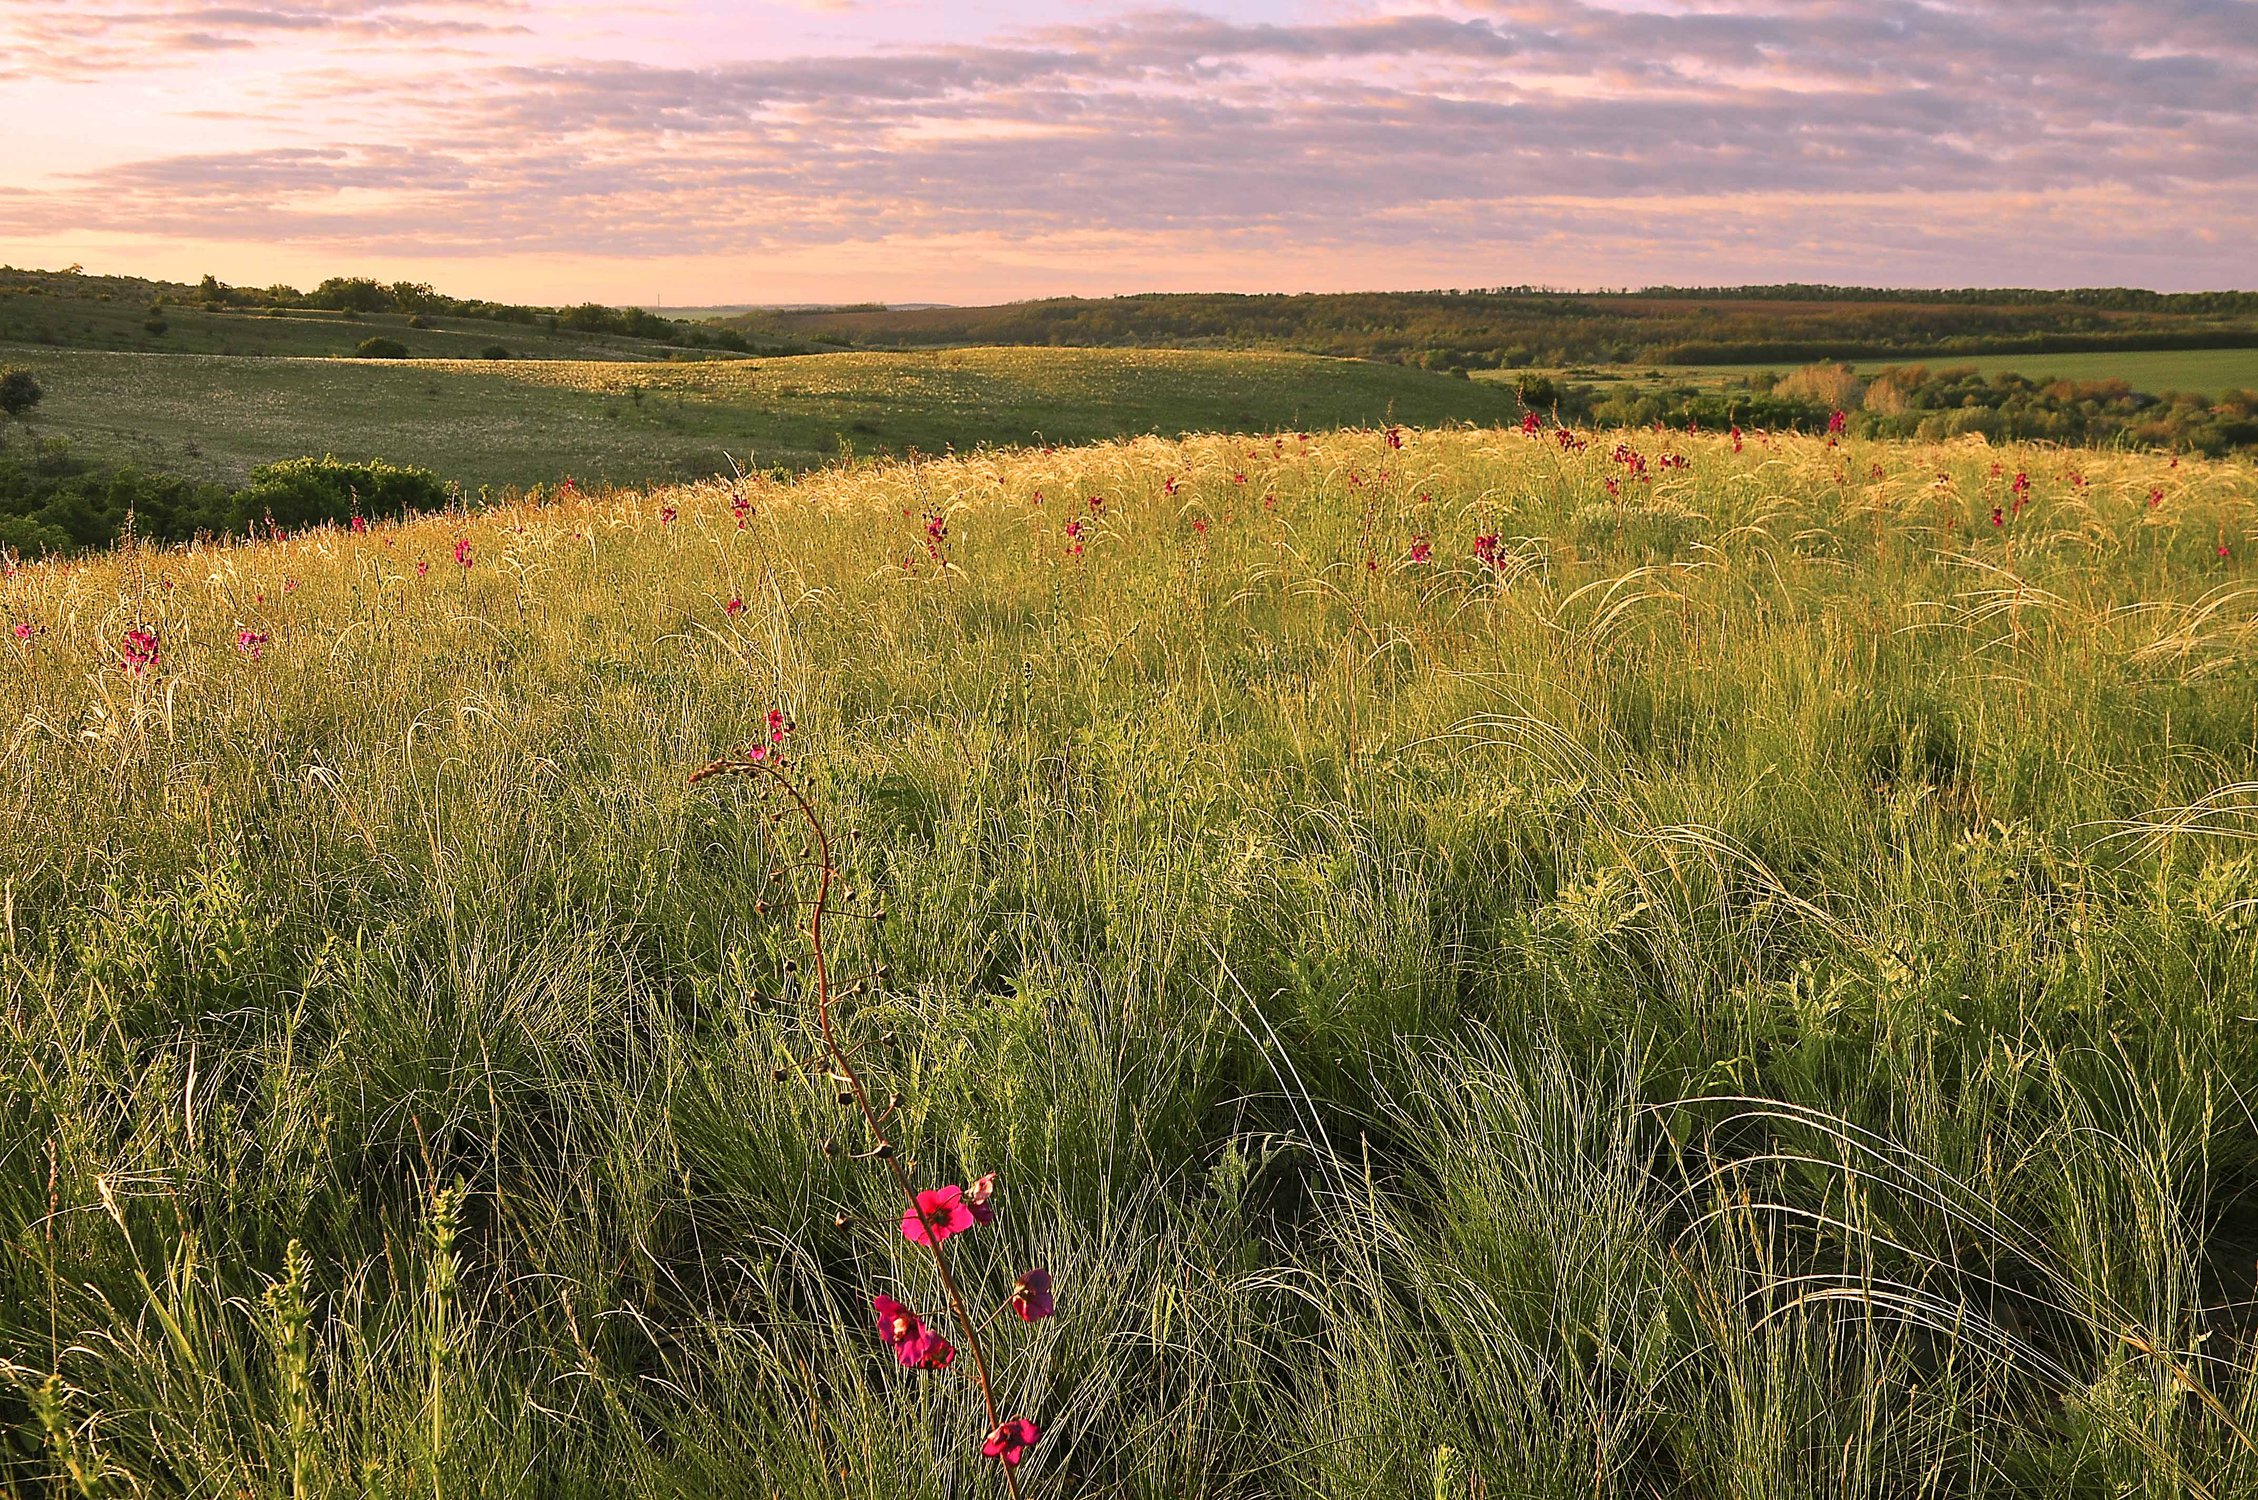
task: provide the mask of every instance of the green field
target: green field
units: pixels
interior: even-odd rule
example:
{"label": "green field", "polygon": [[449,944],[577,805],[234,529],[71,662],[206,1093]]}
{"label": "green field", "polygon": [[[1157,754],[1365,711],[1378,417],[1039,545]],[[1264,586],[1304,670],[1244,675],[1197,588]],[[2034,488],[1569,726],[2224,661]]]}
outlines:
{"label": "green field", "polygon": [[[2258,389],[2258,348],[2238,349],[2142,351],[2037,355],[1946,355],[1854,362],[1853,369],[1866,376],[1894,366],[1923,364],[1934,370],[1972,367],[1988,375],[2010,371],[2033,379],[2124,380],[2136,391],[2154,394],[2182,391],[2216,396],[2233,389]],[[1785,373],[1779,366],[1702,365],[1698,366],[1598,366],[1536,372],[1563,379],[1662,385],[1680,384],[1717,385],[1767,373]],[[1474,371],[1474,379],[1512,384],[1525,376],[1520,370]]]}
{"label": "green field", "polygon": [[[907,1370],[873,1326],[872,1294],[896,1296],[962,1344],[984,1309],[998,1406],[1041,1424],[1018,1488],[1054,1497],[2165,1497],[2258,1495],[2258,851],[2258,472],[2248,462],[1998,446],[1608,432],[1573,441],[1458,429],[1131,441],[823,468],[786,482],[590,495],[223,547],[122,551],[0,576],[0,1484],[19,1495],[1005,1497],[970,1368]],[[958,378],[1156,401],[1151,363],[975,355],[741,369],[742,402],[846,408],[822,373],[939,421]],[[994,1220],[950,1242],[963,1303],[897,1229],[904,1207],[839,1079],[815,1069],[805,900],[837,869],[824,977],[913,1188],[1001,1175]],[[424,418],[467,455],[491,425],[464,404],[548,396],[512,372],[320,368],[367,391],[442,390]],[[772,706],[832,857],[738,778],[689,785],[692,770],[767,733]],[[1247,415],[1334,367],[1205,365],[1218,419]],[[1000,1304],[1027,1267],[1053,1273],[1057,1316],[1023,1323]],[[596,442],[639,430],[575,389]],[[647,407],[714,372],[653,368]],[[1340,401],[1398,390],[1345,365]]]}
{"label": "green field", "polygon": [[2135,390],[2155,394],[2180,391],[2217,395],[2233,389],[2258,389],[2258,348],[2248,349],[2146,351],[2047,355],[1982,355],[1936,358],[1923,361],[1859,362],[1855,367],[1862,373],[1874,373],[1893,363],[1927,363],[1932,369],[1971,366],[1988,375],[2010,371],[2034,379],[2063,379],[2079,381],[2123,380]]}
{"label": "green field", "polygon": [[1044,441],[1073,442],[1153,431],[1286,429],[1398,422],[1500,421],[1518,412],[1509,393],[1398,367],[1296,355],[1055,350],[978,350],[673,363],[530,361],[357,361],[166,356],[0,346],[0,361],[32,369],[48,393],[33,415],[36,434],[67,437],[82,453],[237,483],[255,464],[309,453],[419,465],[467,485],[523,486],[562,479],[624,483],[708,476],[728,465],[806,467],[852,449],[866,453]]}

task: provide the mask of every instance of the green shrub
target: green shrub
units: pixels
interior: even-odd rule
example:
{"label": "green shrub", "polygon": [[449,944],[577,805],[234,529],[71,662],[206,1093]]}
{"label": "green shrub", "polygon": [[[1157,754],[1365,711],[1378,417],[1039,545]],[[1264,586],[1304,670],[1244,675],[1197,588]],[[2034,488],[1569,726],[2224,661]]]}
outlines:
{"label": "green shrub", "polygon": [[44,390],[30,371],[15,367],[0,367],[0,411],[12,417],[19,416],[43,400]]}
{"label": "green shrub", "polygon": [[397,340],[383,336],[374,336],[359,342],[354,351],[355,357],[366,359],[407,359],[410,352],[405,345]]}
{"label": "green shrub", "polygon": [[25,557],[103,547],[122,535],[129,515],[137,535],[160,541],[184,540],[200,532],[213,532],[225,525],[231,493],[226,487],[129,467],[104,467],[75,456],[67,442],[56,438],[22,453],[0,455],[0,545]]}
{"label": "green shrub", "polygon": [[444,504],[448,495],[442,481],[429,471],[374,460],[364,463],[346,463],[331,457],[304,457],[254,468],[250,486],[234,497],[230,527],[238,529],[268,521],[292,531],[326,522],[341,522],[356,514],[367,516],[392,516],[414,511],[436,509]]}
{"label": "green shrub", "polygon": [[494,361],[507,360],[512,357],[511,352],[506,346],[497,343],[485,346],[480,352],[479,357],[484,360]]}

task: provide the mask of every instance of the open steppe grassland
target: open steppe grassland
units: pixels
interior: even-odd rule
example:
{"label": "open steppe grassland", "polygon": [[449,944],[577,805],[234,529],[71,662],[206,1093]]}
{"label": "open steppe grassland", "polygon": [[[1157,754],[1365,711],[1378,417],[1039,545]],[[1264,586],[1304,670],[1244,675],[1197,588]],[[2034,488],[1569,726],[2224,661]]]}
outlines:
{"label": "open steppe grassland", "polygon": [[469,487],[679,480],[748,467],[803,468],[836,458],[843,449],[941,452],[950,445],[1082,442],[1152,431],[1325,427],[1382,422],[1503,421],[1519,414],[1512,393],[1400,367],[1282,353],[1005,349],[695,362],[258,359],[7,348],[0,358],[32,370],[48,393],[34,413],[37,435],[67,437],[83,454],[238,485],[255,465],[304,454],[384,460],[426,468]]}
{"label": "open steppe grassland", "polygon": [[998,1367],[1008,1403],[1044,1424],[1022,1479],[1047,1495],[2255,1495],[2258,828],[2258,478],[2249,464],[2055,450],[1455,429],[1136,441],[824,468],[791,482],[588,497],[248,544],[16,568],[1,582],[0,1329],[8,1480],[23,1493],[908,1495],[1001,1493],[968,1385],[902,1371],[868,1325],[871,1288],[931,1305],[878,1175],[823,1151],[837,1107],[787,1066],[809,1041],[782,970],[799,952],[746,789],[684,780],[785,709],[809,789],[842,835],[849,877],[891,911],[838,936],[841,968],[891,967],[848,1024],[900,1039],[877,1068],[930,1181],[999,1171],[1008,1210],[971,1256],[1053,1270],[1060,1309]]}

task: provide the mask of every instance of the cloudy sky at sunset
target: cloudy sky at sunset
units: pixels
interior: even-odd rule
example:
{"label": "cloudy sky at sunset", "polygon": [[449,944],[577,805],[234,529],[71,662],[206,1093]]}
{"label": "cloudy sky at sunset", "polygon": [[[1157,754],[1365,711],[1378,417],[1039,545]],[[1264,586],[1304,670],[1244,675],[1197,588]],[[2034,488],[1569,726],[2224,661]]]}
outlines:
{"label": "cloudy sky at sunset", "polygon": [[0,262],[265,284],[351,272],[430,281],[458,294],[655,304],[863,299],[971,302],[1050,293],[1820,280],[1863,284],[2258,286],[2258,0],[1201,0],[1172,6],[1036,0],[421,0],[0,0]]}

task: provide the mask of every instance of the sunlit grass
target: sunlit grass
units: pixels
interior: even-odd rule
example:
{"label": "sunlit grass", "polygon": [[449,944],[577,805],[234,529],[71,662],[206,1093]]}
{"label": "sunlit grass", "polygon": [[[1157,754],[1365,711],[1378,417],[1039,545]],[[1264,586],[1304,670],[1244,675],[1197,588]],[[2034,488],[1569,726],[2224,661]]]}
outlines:
{"label": "sunlit grass", "polygon": [[[901,1129],[936,1182],[997,1167],[1011,1198],[991,1254],[1057,1274],[1060,1312],[998,1374],[1046,1432],[1025,1473],[1042,1495],[2258,1494],[2250,1373],[2258,953],[2257,475],[2249,465],[2083,452],[1600,433],[1582,449],[1493,429],[1123,442],[836,467],[746,490],[593,495],[284,541],[20,568],[0,583],[0,870],[0,1233],[7,1474],[28,1491],[68,1466],[165,1493],[473,1493],[994,1494],[965,1388],[905,1376],[868,1325],[866,1289],[918,1282],[905,1247],[833,1218],[887,1222],[884,1189],[818,1148],[838,1122],[778,1065],[804,1047],[804,1017],[774,998],[790,943],[748,802],[683,778],[787,709],[807,774],[891,920],[849,934],[841,962],[883,956],[910,1086]],[[260,1299],[295,1238],[307,1254],[309,1378],[293,1386],[288,1321]],[[459,1232],[438,1256],[431,1195],[460,1179]],[[153,667],[121,665],[132,629],[158,637]]]}

